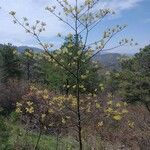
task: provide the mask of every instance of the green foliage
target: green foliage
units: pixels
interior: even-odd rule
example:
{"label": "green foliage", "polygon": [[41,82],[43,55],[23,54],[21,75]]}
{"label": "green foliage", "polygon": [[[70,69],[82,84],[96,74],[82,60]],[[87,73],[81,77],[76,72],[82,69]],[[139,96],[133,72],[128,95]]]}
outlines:
{"label": "green foliage", "polygon": [[1,52],[1,48],[0,51],[0,81],[2,78],[2,70],[3,60]]}
{"label": "green foliage", "polygon": [[44,66],[43,65],[43,61],[40,59],[42,54],[39,52],[35,52],[31,49],[26,49],[21,53],[20,57],[21,61],[21,65],[23,69],[23,73],[24,73],[23,79],[27,81],[32,83],[36,83],[45,84],[44,79],[45,81],[44,74],[46,72],[42,72],[45,70],[43,70]]}
{"label": "green foliage", "polygon": [[[46,85],[51,89],[55,91],[61,91],[63,87],[63,82],[64,84],[65,79],[63,71],[59,69],[52,63],[47,60],[48,59],[43,58],[43,56],[40,56],[44,59],[40,59],[38,65],[36,69],[38,70],[38,78],[41,82],[42,83]],[[40,55],[42,55],[41,53]]]}
{"label": "green foliage", "polygon": [[[92,53],[92,50],[87,53],[88,52],[80,51],[82,50],[84,46],[80,37],[78,43],[79,46],[77,50],[75,42],[75,37],[72,36],[74,35],[68,35],[70,36],[66,37],[65,41],[60,50],[55,51],[53,55],[57,54],[57,58],[67,69],[76,74],[77,68],[76,64],[77,66],[78,57],[82,57],[79,59],[81,59],[79,63],[81,67],[80,68],[80,79],[81,83],[80,84],[84,86],[82,90],[81,89],[81,93],[85,93],[85,91],[89,93],[91,93],[96,89],[98,88],[99,82],[98,70],[100,66],[97,62],[93,61],[87,61]],[[70,75],[71,74],[60,67],[56,67],[59,69],[57,70],[61,70],[61,74],[63,79],[64,91],[65,89],[67,95],[69,93],[73,93],[77,90],[76,89],[74,86],[76,82],[76,79]]]}
{"label": "green foliage", "polygon": [[120,85],[119,87],[120,83],[120,75],[118,71],[114,71],[110,72],[106,72],[106,78],[105,76],[106,80],[106,83],[107,89],[112,95],[117,94],[118,90],[120,90]]}
{"label": "green foliage", "polygon": [[2,81],[4,81],[4,82],[11,78],[17,78],[17,79],[21,78],[22,73],[20,65],[20,59],[17,52],[16,48],[14,47],[10,44],[6,45],[4,45],[4,47],[0,49],[0,53],[2,58],[2,63],[1,67],[2,75]]}
{"label": "green foliage", "polygon": [[120,85],[123,90],[122,92],[127,101],[132,103],[139,102],[144,103],[145,105],[148,109],[150,112],[150,46],[147,46],[143,49],[132,58],[126,59],[122,61],[122,69],[123,69],[121,73],[121,83]]}
{"label": "green foliage", "polygon": [[[56,66],[56,65],[53,61],[49,61],[47,58],[46,53],[38,53],[34,52],[30,49],[26,49],[25,51],[20,54],[18,54],[17,50],[10,44],[3,46],[0,51],[0,62],[1,76],[3,81],[6,81],[11,78],[15,78],[22,79],[29,81],[33,83],[38,83],[43,85],[47,85],[50,88],[54,90],[64,92],[62,91],[68,92],[72,92],[76,89],[71,89],[71,86],[74,86],[75,80],[70,74],[60,67]],[[60,50],[57,50],[51,53],[55,56],[57,53],[57,58],[60,59],[61,63],[69,69],[70,71],[75,72],[76,70],[75,60],[72,58],[76,57],[78,52],[75,49],[74,37],[72,36],[70,37],[66,37],[65,41]],[[99,83],[98,72],[98,68],[94,67],[98,64],[94,64],[92,61],[87,63],[82,62],[82,67],[81,72],[82,76],[87,76],[83,83],[88,92],[91,92],[97,88],[98,88]],[[88,57],[85,53],[83,60],[88,58]],[[67,46],[67,52],[64,51]],[[70,85],[69,89],[66,85]],[[82,41],[80,41],[80,42],[83,47]],[[63,86],[65,85],[66,87]]]}
{"label": "green foliage", "polygon": [[120,55],[122,54],[114,53],[108,53],[104,54],[106,53],[102,54],[101,53],[95,56],[95,58],[96,60],[101,62],[104,66],[106,68],[108,69],[106,70],[120,70],[121,66],[119,62],[119,59],[124,56]]}
{"label": "green foliage", "polygon": [[10,129],[5,122],[4,118],[0,116],[0,150],[9,150],[10,145],[9,144]]}
{"label": "green foliage", "polygon": [[[50,88],[57,91],[64,92],[67,94],[70,93],[74,93],[76,89],[72,87],[76,84],[76,79],[67,71],[61,66],[60,66],[45,52],[42,53],[39,53],[39,54],[36,61],[36,68],[34,68],[34,72],[36,72],[36,74],[34,74],[34,78],[38,75],[37,79],[41,81],[40,83],[47,85]],[[65,38],[65,41],[61,48],[50,53],[55,57],[53,58],[57,59],[66,68],[70,71],[76,73],[76,69],[77,59],[79,55],[80,51],[77,50],[75,44],[75,39],[73,35],[69,35],[69,36]],[[81,63],[82,67],[80,70],[81,77],[85,79],[83,80],[82,78],[82,83],[80,84],[84,85],[84,88],[87,89],[87,92],[91,92],[98,88],[99,83],[99,79],[98,70],[100,66],[100,64],[96,64],[96,62],[92,61],[84,63],[89,58],[88,53],[83,54]],[[81,39],[79,43],[80,47],[81,50],[83,46],[82,40]]]}
{"label": "green foliage", "polygon": [[[17,150],[15,149],[23,150],[27,150],[34,149],[34,147],[37,141],[38,135],[38,134],[39,133],[28,130],[28,129],[26,130],[24,126],[17,122],[15,113],[14,112],[8,120],[0,117],[0,150]],[[57,139],[55,136],[47,135],[42,135],[38,146],[37,149],[39,150],[43,150],[47,149],[56,150],[56,149],[58,145],[58,150],[66,150],[69,146],[71,150],[78,147],[77,143],[73,140],[67,137],[61,138]],[[14,119],[15,117],[15,121]]]}
{"label": "green foliage", "polygon": [[29,80],[33,79],[33,74],[32,71],[33,73],[33,68],[34,62],[35,62],[33,58],[34,56],[34,54],[32,50],[28,49],[27,49],[22,53],[21,58],[22,56],[22,63],[24,74],[24,78],[27,80]]}

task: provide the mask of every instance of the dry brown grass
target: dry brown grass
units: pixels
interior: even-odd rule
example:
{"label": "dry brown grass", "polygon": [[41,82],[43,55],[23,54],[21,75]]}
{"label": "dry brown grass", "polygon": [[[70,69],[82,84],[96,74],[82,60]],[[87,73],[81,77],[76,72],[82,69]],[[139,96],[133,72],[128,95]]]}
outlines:
{"label": "dry brown grass", "polygon": [[[128,107],[129,113],[121,121],[117,122],[113,121],[110,119],[102,118],[103,122],[104,120],[104,125],[101,127],[96,127],[91,124],[91,126],[85,128],[85,130],[86,136],[85,134],[86,139],[91,146],[92,144],[93,143],[98,143],[106,148],[111,147],[111,150],[117,150],[115,149],[122,150],[120,149],[129,150],[150,150],[150,114],[146,108],[144,106],[140,105],[136,105],[136,106],[131,105],[129,106]],[[95,145],[95,150],[98,150],[98,146]],[[99,139],[95,137],[100,137],[100,140],[96,140]],[[133,122],[134,123],[133,125],[129,125]],[[92,136],[96,139],[91,138],[91,134]],[[99,113],[99,117],[101,117],[100,115]]]}
{"label": "dry brown grass", "polygon": [[27,92],[28,86],[28,84],[22,81],[20,81],[13,79],[15,80],[10,80],[6,83],[0,84],[0,106],[3,110],[4,108],[4,111],[6,114],[11,112],[11,111],[15,109],[16,102],[21,99],[23,95]]}

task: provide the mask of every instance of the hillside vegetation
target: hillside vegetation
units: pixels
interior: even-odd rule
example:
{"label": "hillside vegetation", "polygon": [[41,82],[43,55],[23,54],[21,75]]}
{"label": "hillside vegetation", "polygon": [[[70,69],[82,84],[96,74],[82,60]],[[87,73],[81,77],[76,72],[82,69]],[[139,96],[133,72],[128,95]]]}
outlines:
{"label": "hillside vegetation", "polygon": [[[72,1],[64,0],[53,0],[50,6],[46,6],[45,10],[50,14],[50,23],[55,20],[52,16],[56,17],[56,20],[60,21],[61,28],[65,29],[63,33],[59,33],[55,36],[46,37],[44,33],[48,24],[37,19],[34,21],[31,19],[33,14],[28,18],[19,16],[23,13],[18,14],[13,9],[9,13],[13,23],[17,26],[21,27],[27,34],[33,38],[32,42],[30,38],[24,41],[32,43],[36,42],[41,49],[25,46],[16,47],[11,44],[0,45],[0,150],[150,150],[150,51],[150,45],[143,47],[138,53],[131,57],[114,53],[104,53],[116,49],[124,50],[124,46],[135,48],[138,45],[133,38],[126,38],[124,31],[128,25],[118,25],[112,26],[111,19],[108,18],[101,29],[100,23],[108,16],[113,17],[116,13],[112,9],[108,8],[110,1],[105,2],[98,0],[76,0]],[[50,26],[48,33],[54,33],[55,27]],[[36,12],[42,11],[37,4]],[[18,7],[18,3],[14,3],[14,6]],[[2,9],[4,13],[7,10]],[[42,16],[43,20],[47,18]],[[102,32],[103,27],[106,29]],[[28,7],[24,8],[28,11]],[[33,4],[31,2],[31,9]]]}
{"label": "hillside vegetation", "polygon": [[[76,104],[73,97],[70,93],[74,93],[74,88],[63,86],[67,82],[74,82],[70,79],[67,81],[66,74],[57,70],[57,67],[50,64],[45,60],[40,58],[45,56],[43,52],[35,52],[30,49],[27,49],[23,52],[18,52],[15,48],[10,45],[6,45],[0,49],[1,55],[1,74],[0,96],[1,116],[1,149],[34,149],[38,141],[37,149],[45,150],[66,149],[78,149],[78,145],[75,137],[76,137],[74,114]],[[120,59],[119,63],[122,69],[110,70],[99,63],[97,64],[96,68],[91,68],[89,63],[89,69],[95,69],[91,73],[86,81],[86,88],[89,92],[97,88],[96,94],[82,94],[83,103],[82,105],[84,122],[82,131],[84,138],[84,146],[86,150],[94,148],[98,150],[101,149],[131,149],[148,150],[150,145],[149,137],[150,133],[150,120],[149,115],[150,111],[149,94],[149,58],[150,51],[149,46],[147,46],[134,56]],[[68,94],[68,98],[63,96],[63,93]],[[90,103],[91,100],[96,102],[94,104]],[[38,139],[40,133],[40,139]],[[9,65],[11,62],[12,66]]]}

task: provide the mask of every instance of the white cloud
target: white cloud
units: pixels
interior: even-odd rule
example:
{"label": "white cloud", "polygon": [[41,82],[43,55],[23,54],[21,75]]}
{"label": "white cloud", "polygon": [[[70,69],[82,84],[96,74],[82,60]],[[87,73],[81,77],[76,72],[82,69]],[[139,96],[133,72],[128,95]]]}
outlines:
{"label": "white cloud", "polygon": [[[26,34],[22,28],[17,26],[12,23],[12,19],[8,14],[9,11],[12,10],[16,11],[19,18],[26,16],[31,22],[36,19],[41,20],[47,23],[47,28],[46,32],[42,35],[44,40],[45,39],[50,40],[59,32],[67,33],[65,26],[56,18],[45,11],[45,7],[49,4],[50,0],[0,0],[0,5],[3,9],[0,9],[0,43],[7,43],[9,42],[18,45],[35,45],[35,42],[32,37]],[[122,10],[130,9],[136,6],[141,0],[104,0],[100,3],[102,7],[108,7],[118,11],[119,12],[124,11]],[[51,0],[51,4],[55,5],[55,0]],[[72,3],[73,3],[73,0],[68,0]],[[84,0],[80,0],[80,2],[82,1]]]}
{"label": "white cloud", "polygon": [[105,7],[109,7],[115,10],[116,11],[120,11],[133,8],[134,7],[141,1],[143,0],[110,0],[108,1],[104,1],[102,2]]}
{"label": "white cloud", "polygon": [[45,32],[41,35],[45,38],[53,38],[56,33],[60,31],[64,31],[64,25],[60,22],[53,16],[44,10],[46,5],[48,4],[48,0],[1,0],[0,2],[0,6],[3,8],[0,11],[0,26],[1,24],[0,31],[0,43],[5,43],[10,42],[14,44],[24,45],[29,44],[35,43],[36,42],[32,42],[32,37],[26,34],[24,30],[20,27],[12,23],[12,19],[10,15],[7,13],[12,10],[13,10],[17,12],[17,17],[20,19],[25,16],[29,19],[29,22],[33,23],[36,19],[43,21],[47,23],[46,32]]}

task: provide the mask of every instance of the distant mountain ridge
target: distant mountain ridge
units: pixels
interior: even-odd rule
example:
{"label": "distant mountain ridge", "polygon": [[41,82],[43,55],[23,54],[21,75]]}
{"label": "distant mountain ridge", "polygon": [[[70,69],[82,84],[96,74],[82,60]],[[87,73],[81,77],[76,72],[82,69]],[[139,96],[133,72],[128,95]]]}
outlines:
{"label": "distant mountain ridge", "polygon": [[104,65],[104,67],[105,67],[112,70],[113,69],[117,69],[117,70],[121,68],[119,61],[120,58],[124,56],[123,55],[118,53],[105,53],[107,54],[103,53],[105,54],[98,54],[95,56],[95,60],[99,61],[100,63]]}
{"label": "distant mountain ridge", "polygon": [[[124,54],[114,53],[103,53],[101,54],[97,54],[94,59],[98,61],[102,64],[108,69],[112,70],[113,69],[117,69],[117,70],[121,68],[119,61],[119,57],[120,59],[123,55]],[[22,52],[26,49],[31,49],[35,51],[36,52],[40,52],[43,50],[35,47],[21,46],[20,46],[16,48],[21,52]]]}
{"label": "distant mountain ridge", "polygon": [[35,47],[23,46],[18,46],[17,48],[17,46],[15,47],[19,50],[18,51],[22,52],[26,49],[32,49],[33,51],[40,52],[42,51],[42,49]]}
{"label": "distant mountain ridge", "polygon": [[[115,53],[99,53],[101,54],[97,54],[94,58],[95,60],[100,62],[100,63],[104,65],[104,67],[105,67],[112,70],[113,69],[120,69],[121,65],[120,67],[119,60],[119,58],[123,57],[123,54]],[[26,49],[31,49],[36,52],[40,52],[43,50],[41,49],[36,47],[22,46],[14,46],[19,50],[17,51],[22,52]],[[5,45],[2,44],[0,44],[0,48],[1,48]],[[130,55],[127,54],[127,56],[131,57],[130,56],[132,55],[128,54]]]}
{"label": "distant mountain ridge", "polygon": [[[30,47],[30,46],[14,46],[14,47],[16,47],[17,50],[20,52],[23,52],[25,49],[32,49],[33,51],[35,51],[35,52],[41,52],[43,50],[39,48],[36,47]],[[0,48],[2,48],[4,46],[3,44],[0,44]],[[13,46],[13,45],[12,45]]]}

